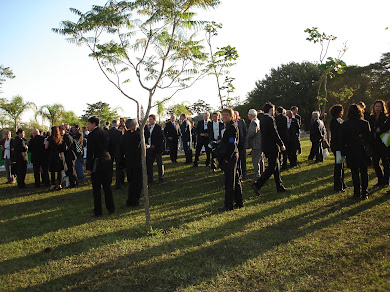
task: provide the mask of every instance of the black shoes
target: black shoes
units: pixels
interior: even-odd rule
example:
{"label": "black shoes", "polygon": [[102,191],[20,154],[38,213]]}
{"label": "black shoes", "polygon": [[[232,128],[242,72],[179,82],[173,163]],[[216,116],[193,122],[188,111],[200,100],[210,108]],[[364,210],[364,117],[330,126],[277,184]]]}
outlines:
{"label": "black shoes", "polygon": [[243,204],[234,204],[233,208],[234,206],[234,209],[239,209],[244,207]]}
{"label": "black shoes", "polygon": [[233,210],[233,208],[228,208],[225,206],[218,208],[218,211],[224,212]]}
{"label": "black shoes", "polygon": [[92,217],[100,217],[103,215],[101,214],[97,214],[93,213],[89,216]]}
{"label": "black shoes", "polygon": [[256,195],[259,196],[260,195],[259,190],[259,188],[257,188],[256,183],[252,183],[252,185],[251,186]]}
{"label": "black shoes", "polygon": [[279,193],[283,192],[286,192],[288,190],[283,186],[279,187],[281,188],[277,188],[277,192]]}

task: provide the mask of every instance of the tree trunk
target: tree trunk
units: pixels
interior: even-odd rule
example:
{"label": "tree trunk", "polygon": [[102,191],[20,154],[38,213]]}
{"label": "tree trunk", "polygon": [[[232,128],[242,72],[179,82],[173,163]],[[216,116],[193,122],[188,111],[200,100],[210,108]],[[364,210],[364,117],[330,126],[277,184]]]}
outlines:
{"label": "tree trunk", "polygon": [[17,128],[17,120],[15,117],[14,122],[14,133],[16,136]]}
{"label": "tree trunk", "polygon": [[322,114],[325,115],[326,111],[327,97],[328,96],[327,91],[327,74],[325,71],[324,80],[324,85],[325,97],[322,110]]}
{"label": "tree trunk", "polygon": [[141,142],[141,151],[142,173],[142,180],[143,184],[142,191],[144,199],[145,215],[145,223],[147,231],[151,229],[150,208],[149,196],[148,187],[147,165],[146,162],[146,147],[144,131],[145,127],[145,120],[140,128]]}

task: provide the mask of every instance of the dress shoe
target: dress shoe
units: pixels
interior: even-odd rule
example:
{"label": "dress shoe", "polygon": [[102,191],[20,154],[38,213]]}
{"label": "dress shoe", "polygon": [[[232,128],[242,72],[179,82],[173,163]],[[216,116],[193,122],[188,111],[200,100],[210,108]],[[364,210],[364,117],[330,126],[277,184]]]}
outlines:
{"label": "dress shoe", "polygon": [[277,189],[277,191],[278,193],[285,192],[288,190],[283,186]]}
{"label": "dress shoe", "polygon": [[346,190],[342,189],[335,189],[334,192],[337,193],[342,192],[346,192]]}
{"label": "dress shoe", "polygon": [[157,183],[161,184],[162,183],[164,182],[164,179],[162,178],[160,178]]}
{"label": "dress shoe", "polygon": [[256,195],[259,196],[260,195],[259,190],[259,188],[257,188],[256,183],[252,183],[254,184],[251,184],[251,186]]}
{"label": "dress shoe", "polygon": [[367,192],[363,192],[361,195],[361,199],[363,200],[367,200],[369,197]]}
{"label": "dress shoe", "polygon": [[234,209],[239,209],[244,207],[243,204],[234,204]]}
{"label": "dress shoe", "polygon": [[194,163],[192,167],[198,167],[198,164],[196,163],[195,165]]}
{"label": "dress shoe", "polygon": [[100,217],[103,215],[101,214],[96,214],[94,213],[89,216],[91,217]]}
{"label": "dress shoe", "polygon": [[218,208],[218,211],[224,212],[233,210],[233,208],[228,208],[225,206]]}
{"label": "dress shoe", "polygon": [[350,199],[359,200],[360,199],[360,195],[359,194],[355,194],[349,197]]}

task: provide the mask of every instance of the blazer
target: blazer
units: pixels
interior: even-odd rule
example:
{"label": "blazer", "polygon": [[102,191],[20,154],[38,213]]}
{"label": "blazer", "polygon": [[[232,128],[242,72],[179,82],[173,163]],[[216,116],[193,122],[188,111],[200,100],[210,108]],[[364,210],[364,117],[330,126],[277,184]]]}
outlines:
{"label": "blazer", "polygon": [[[13,160],[14,148],[14,138],[11,137],[10,140],[10,146],[11,160]],[[5,139],[3,139],[0,141],[0,145],[4,147],[5,141]],[[0,158],[2,159],[0,160],[4,160],[5,152],[3,149],[2,154]]]}
{"label": "blazer", "polygon": [[141,168],[141,143],[140,130],[139,127],[136,131],[132,132],[128,130],[121,136],[120,147],[122,160],[121,164],[127,167],[137,168]]}
{"label": "blazer", "polygon": [[156,123],[154,126],[154,128],[151,135],[150,134],[150,130],[148,125],[145,126],[145,140],[146,144],[148,144],[149,136],[151,139],[151,145],[149,146],[154,146],[153,152],[154,151],[158,153],[161,153],[163,149],[164,143],[164,139],[162,130],[161,126]]}
{"label": "blazer", "polygon": [[330,125],[331,136],[330,147],[333,153],[334,153],[337,151],[341,151],[342,145],[341,141],[342,133],[342,128],[343,120],[340,118],[332,118]]}
{"label": "blazer", "polygon": [[290,126],[288,128],[288,140],[289,146],[292,151],[297,150],[299,150],[301,146],[300,141],[300,132],[299,121],[295,118],[291,118]]}
{"label": "blazer", "polygon": [[[205,131],[204,126],[205,122],[204,120],[197,122],[196,132],[198,140],[199,139],[205,139],[209,140],[209,130],[208,130],[211,125],[210,126],[211,122],[210,121],[206,121],[207,125],[207,129]],[[207,134],[207,136],[200,136],[200,134]]]}
{"label": "blazer", "polygon": [[257,150],[261,150],[261,138],[260,123],[258,119],[256,118],[254,118],[250,123],[247,134],[247,148],[250,149]]}
{"label": "blazer", "polygon": [[182,140],[185,143],[192,142],[191,125],[191,124],[187,119],[183,121],[180,127]]}
{"label": "blazer", "polygon": [[[387,119],[386,115],[382,112],[377,120],[375,116],[376,115],[371,115],[369,119],[370,127],[372,131],[372,140],[373,148],[375,155],[382,155],[386,153],[387,149],[385,145],[382,141],[380,137],[382,133],[381,129],[383,129]],[[378,133],[375,131],[379,128],[380,132]]]}
{"label": "blazer", "polygon": [[169,122],[166,122],[164,130],[164,134],[166,138],[172,137],[173,139],[173,140],[177,141],[180,136],[180,127],[179,125],[175,120],[174,125],[173,125],[171,121],[167,121]]}
{"label": "blazer", "polygon": [[281,139],[282,139],[283,143],[287,143],[288,139],[288,119],[285,115],[281,114],[278,114],[275,118],[277,129]]}
{"label": "blazer", "polygon": [[86,170],[92,171],[94,166],[95,159],[97,159],[98,164],[97,165],[97,171],[106,171],[113,167],[112,166],[111,158],[109,152],[109,138],[108,131],[104,130],[100,127],[96,127],[95,129],[90,132],[88,136],[87,151],[87,155]]}
{"label": "blazer", "polygon": [[235,153],[238,153],[239,134],[239,130],[236,124],[232,121],[225,125],[225,130],[223,136],[221,140],[220,149],[221,156],[220,159],[228,160],[232,158]]}
{"label": "blazer", "polygon": [[108,132],[110,138],[109,151],[110,155],[112,159],[121,157],[120,156],[120,145],[122,134],[123,134],[122,131],[114,127],[112,127]]}
{"label": "blazer", "polygon": [[39,135],[34,136],[31,140],[30,138],[28,152],[32,153],[31,154],[31,162],[34,163],[40,162],[44,161],[48,159],[47,151],[45,149],[45,138]]}
{"label": "blazer", "polygon": [[265,154],[270,153],[276,153],[280,152],[280,147],[284,146],[284,144],[279,135],[276,126],[275,119],[272,117],[268,115],[264,115],[261,120],[260,123],[260,127],[262,140],[261,144],[262,146],[262,150]]}
{"label": "blazer", "polygon": [[222,131],[225,127],[225,126],[222,122],[218,122],[219,124],[219,136],[217,140],[214,139],[214,133],[213,126],[214,128],[214,123],[212,120],[210,123],[210,127],[208,127],[209,133],[209,140],[210,142],[220,140],[222,136]]}
{"label": "blazer", "polygon": [[236,123],[239,130],[239,146],[238,144],[239,149],[246,149],[246,144],[247,130],[245,122],[243,119],[238,119]]}
{"label": "blazer", "polygon": [[315,119],[312,123],[310,133],[310,141],[313,142],[319,142],[324,139],[325,135],[325,127],[323,123],[323,122],[318,119]]}
{"label": "blazer", "polygon": [[24,139],[23,139],[18,136],[16,136],[14,140],[14,150],[13,161],[16,162],[23,162],[27,163],[28,161],[28,153],[27,155],[28,148],[25,143]]}

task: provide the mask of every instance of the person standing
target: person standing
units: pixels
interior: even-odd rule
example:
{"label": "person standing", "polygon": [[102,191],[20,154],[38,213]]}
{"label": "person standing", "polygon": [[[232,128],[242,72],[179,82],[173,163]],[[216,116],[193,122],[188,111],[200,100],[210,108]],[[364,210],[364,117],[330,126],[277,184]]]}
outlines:
{"label": "person standing", "polygon": [[320,114],[317,110],[312,113],[312,124],[310,132],[310,140],[312,143],[312,147],[308,158],[309,160],[313,160],[315,156],[315,161],[316,163],[324,161],[323,160],[323,151],[322,142],[325,138],[325,127],[323,123],[319,118]]}
{"label": "person standing", "polygon": [[17,182],[19,188],[26,188],[25,179],[26,174],[27,170],[28,158],[28,153],[27,155],[28,148],[25,143],[24,136],[25,138],[25,133],[23,129],[18,129],[14,142],[14,155],[13,157],[15,165]]}
{"label": "person standing", "polygon": [[117,120],[113,120],[111,123],[112,128],[108,130],[110,144],[109,147],[109,151],[113,164],[115,161],[115,165],[116,171],[115,169],[116,177],[116,189],[120,189],[122,186],[124,182],[124,173],[122,168],[121,170],[119,166],[120,156],[120,144],[121,138],[123,134],[121,130],[118,129],[118,125]]}
{"label": "person standing", "polygon": [[192,140],[191,127],[191,123],[187,120],[186,113],[185,115],[184,113],[180,115],[180,119],[182,123],[180,127],[183,146],[184,151],[186,160],[185,164],[192,164]]}
{"label": "person standing", "polygon": [[205,148],[206,156],[206,167],[209,166],[210,162],[210,156],[211,150],[208,146],[209,142],[209,133],[208,128],[210,127],[210,123],[211,123],[209,119],[211,115],[207,112],[203,114],[203,120],[198,122],[196,127],[197,141],[195,154],[194,167],[197,167],[198,165],[199,158],[201,151],[203,147]]}
{"label": "person standing", "polygon": [[273,173],[276,186],[277,192],[284,192],[287,190],[283,185],[280,172],[280,166],[279,155],[280,151],[285,151],[286,148],[278,133],[274,117],[273,118],[275,109],[273,104],[268,102],[265,105],[263,109],[264,115],[260,122],[260,127],[262,138],[262,149],[265,155],[268,160],[268,166],[265,171],[256,182],[252,184],[252,188],[257,195],[260,195],[259,191],[271,176]]}
{"label": "person standing", "polygon": [[261,138],[260,123],[257,117],[257,111],[254,109],[250,109],[248,113],[248,117],[251,122],[250,123],[247,134],[247,147],[252,150],[251,153],[252,161],[254,169],[254,179],[257,180],[264,171],[265,166],[264,165],[264,157],[261,146]]}
{"label": "person standing", "polygon": [[371,144],[372,137],[369,122],[363,119],[363,113],[361,107],[355,104],[351,104],[348,110],[347,119],[343,124],[341,131],[341,138],[342,152],[346,157],[347,167],[351,169],[352,178],[354,187],[354,194],[351,198],[358,199],[360,198],[365,199],[369,198],[367,190],[368,186],[368,166],[370,162],[369,154],[366,150],[366,145]]}
{"label": "person standing", "polygon": [[126,203],[127,206],[139,206],[143,204],[139,202],[142,188],[142,174],[141,151],[141,142],[140,131],[137,119],[128,119],[126,122],[126,128],[128,129],[125,133],[121,138],[120,147],[121,145],[121,157],[122,161],[120,164],[126,168],[128,184],[128,197]]}
{"label": "person standing", "polygon": [[63,137],[63,150],[64,158],[66,166],[64,169],[66,175],[69,179],[69,186],[65,186],[71,188],[77,187],[77,182],[75,172],[75,164],[76,156],[74,150],[74,142],[72,136],[67,132],[65,127],[64,126],[60,126],[59,128],[61,136]]}
{"label": "person standing", "polygon": [[288,147],[285,145],[288,145],[288,118],[286,117],[284,108],[280,106],[280,107],[277,108],[277,114],[275,118],[277,129],[281,139],[286,147],[286,151],[281,152],[280,155],[281,169],[285,170],[286,168],[287,170],[287,159]]}
{"label": "person standing", "polygon": [[344,110],[342,105],[338,104],[332,106],[330,110],[330,115],[332,116],[332,120],[330,122],[331,139],[330,146],[331,151],[333,152],[335,157],[334,174],[334,192],[345,192],[346,186],[344,182],[344,161],[338,161],[338,159],[341,159],[341,146],[342,148],[341,141],[343,120],[342,118]]}
{"label": "person standing", "polygon": [[33,129],[32,134],[32,138],[29,142],[29,148],[28,150],[31,154],[31,161],[33,164],[35,187],[40,188],[41,178],[42,176],[42,181],[45,186],[48,187],[50,183],[49,181],[48,168],[48,159],[47,152],[45,149],[45,139],[40,133],[38,129]]}
{"label": "person standing", "polygon": [[247,134],[247,130],[246,126],[245,121],[244,119],[241,119],[240,114],[238,111],[234,111],[234,116],[233,120],[236,124],[239,130],[239,142],[238,146],[239,156],[238,162],[240,166],[240,168],[242,172],[242,178],[246,178],[247,173],[246,158],[246,150]]}
{"label": "person standing", "polygon": [[14,149],[14,138],[11,137],[11,131],[5,131],[5,139],[4,139],[0,142],[0,146],[3,151],[1,157],[4,161],[5,170],[7,178],[7,184],[11,184],[15,183],[15,180],[14,175],[12,172],[12,168]]}
{"label": "person standing", "polygon": [[83,166],[84,162],[84,149],[86,145],[86,143],[82,133],[80,131],[79,125],[75,124],[72,128],[73,144],[74,148],[74,152],[76,156],[75,165],[75,169],[77,177],[77,181],[80,182],[84,182],[85,180],[84,170]]}
{"label": "person standing", "polygon": [[287,110],[289,111],[286,111],[286,115],[288,118],[288,126],[287,124],[288,130],[288,145],[286,146],[288,154],[288,158],[290,163],[290,167],[296,167],[297,165],[297,152],[300,151],[301,143],[300,145],[300,140],[299,135],[300,137],[299,128],[299,124],[298,120],[294,117],[291,110]]}
{"label": "person standing", "polygon": [[368,122],[370,119],[370,112],[368,111],[366,111],[366,105],[363,101],[359,101],[361,102],[357,103],[358,106],[360,106],[363,112],[363,119],[367,120]]}
{"label": "person standing", "polygon": [[[51,128],[51,136],[48,137],[45,143],[45,148],[48,153],[48,169],[50,173],[51,186],[49,190],[53,191],[55,189],[62,190],[62,182],[64,166],[64,155],[61,154],[65,151],[64,150],[63,138],[60,133],[59,127],[56,126]],[[55,176],[57,173],[57,184]]]}
{"label": "person standing", "polygon": [[109,136],[107,132],[99,127],[100,120],[95,116],[88,118],[88,127],[90,132],[88,136],[87,153],[87,160],[86,167],[87,173],[91,175],[94,203],[94,208],[92,217],[102,216],[101,189],[103,186],[106,207],[110,215],[114,213],[115,209],[111,186],[112,181],[113,169],[112,161],[109,152]]}
{"label": "person standing", "polygon": [[145,128],[145,139],[148,146],[147,153],[147,158],[146,156],[147,163],[148,183],[151,184],[153,183],[153,165],[156,160],[158,169],[158,182],[162,183],[164,179],[164,167],[162,159],[162,149],[164,144],[163,133],[160,125],[156,124],[156,116],[152,114],[149,117],[149,124]]}
{"label": "person standing", "polygon": [[[212,122],[210,123],[209,132],[209,142],[215,142],[219,143],[222,137],[222,130],[224,129],[224,125],[223,123],[219,121],[219,115],[221,115],[217,112],[212,113]],[[212,152],[211,155],[212,156],[211,161],[211,168],[213,172],[215,172],[217,167],[217,156],[216,158],[214,152]]]}
{"label": "person standing", "polygon": [[175,164],[177,163],[178,141],[180,136],[180,127],[176,121],[176,117],[172,114],[170,118],[170,121],[167,122],[164,129],[164,133],[168,143],[170,158],[172,163]]}
{"label": "person standing", "polygon": [[295,118],[298,123],[298,134],[299,132],[298,139],[299,145],[298,154],[301,154],[302,152],[302,150],[300,138],[300,130],[302,123],[302,119],[300,115],[298,114],[299,108],[296,106],[292,106],[290,110],[291,110],[292,114],[292,117]]}
{"label": "person standing", "polygon": [[221,211],[228,211],[233,210],[234,207],[239,208],[243,207],[241,178],[240,175],[240,166],[238,163],[238,159],[239,129],[233,120],[234,116],[234,111],[229,108],[222,110],[222,119],[225,126],[220,145],[220,168],[224,171],[225,181],[225,197],[224,206],[218,209]]}

